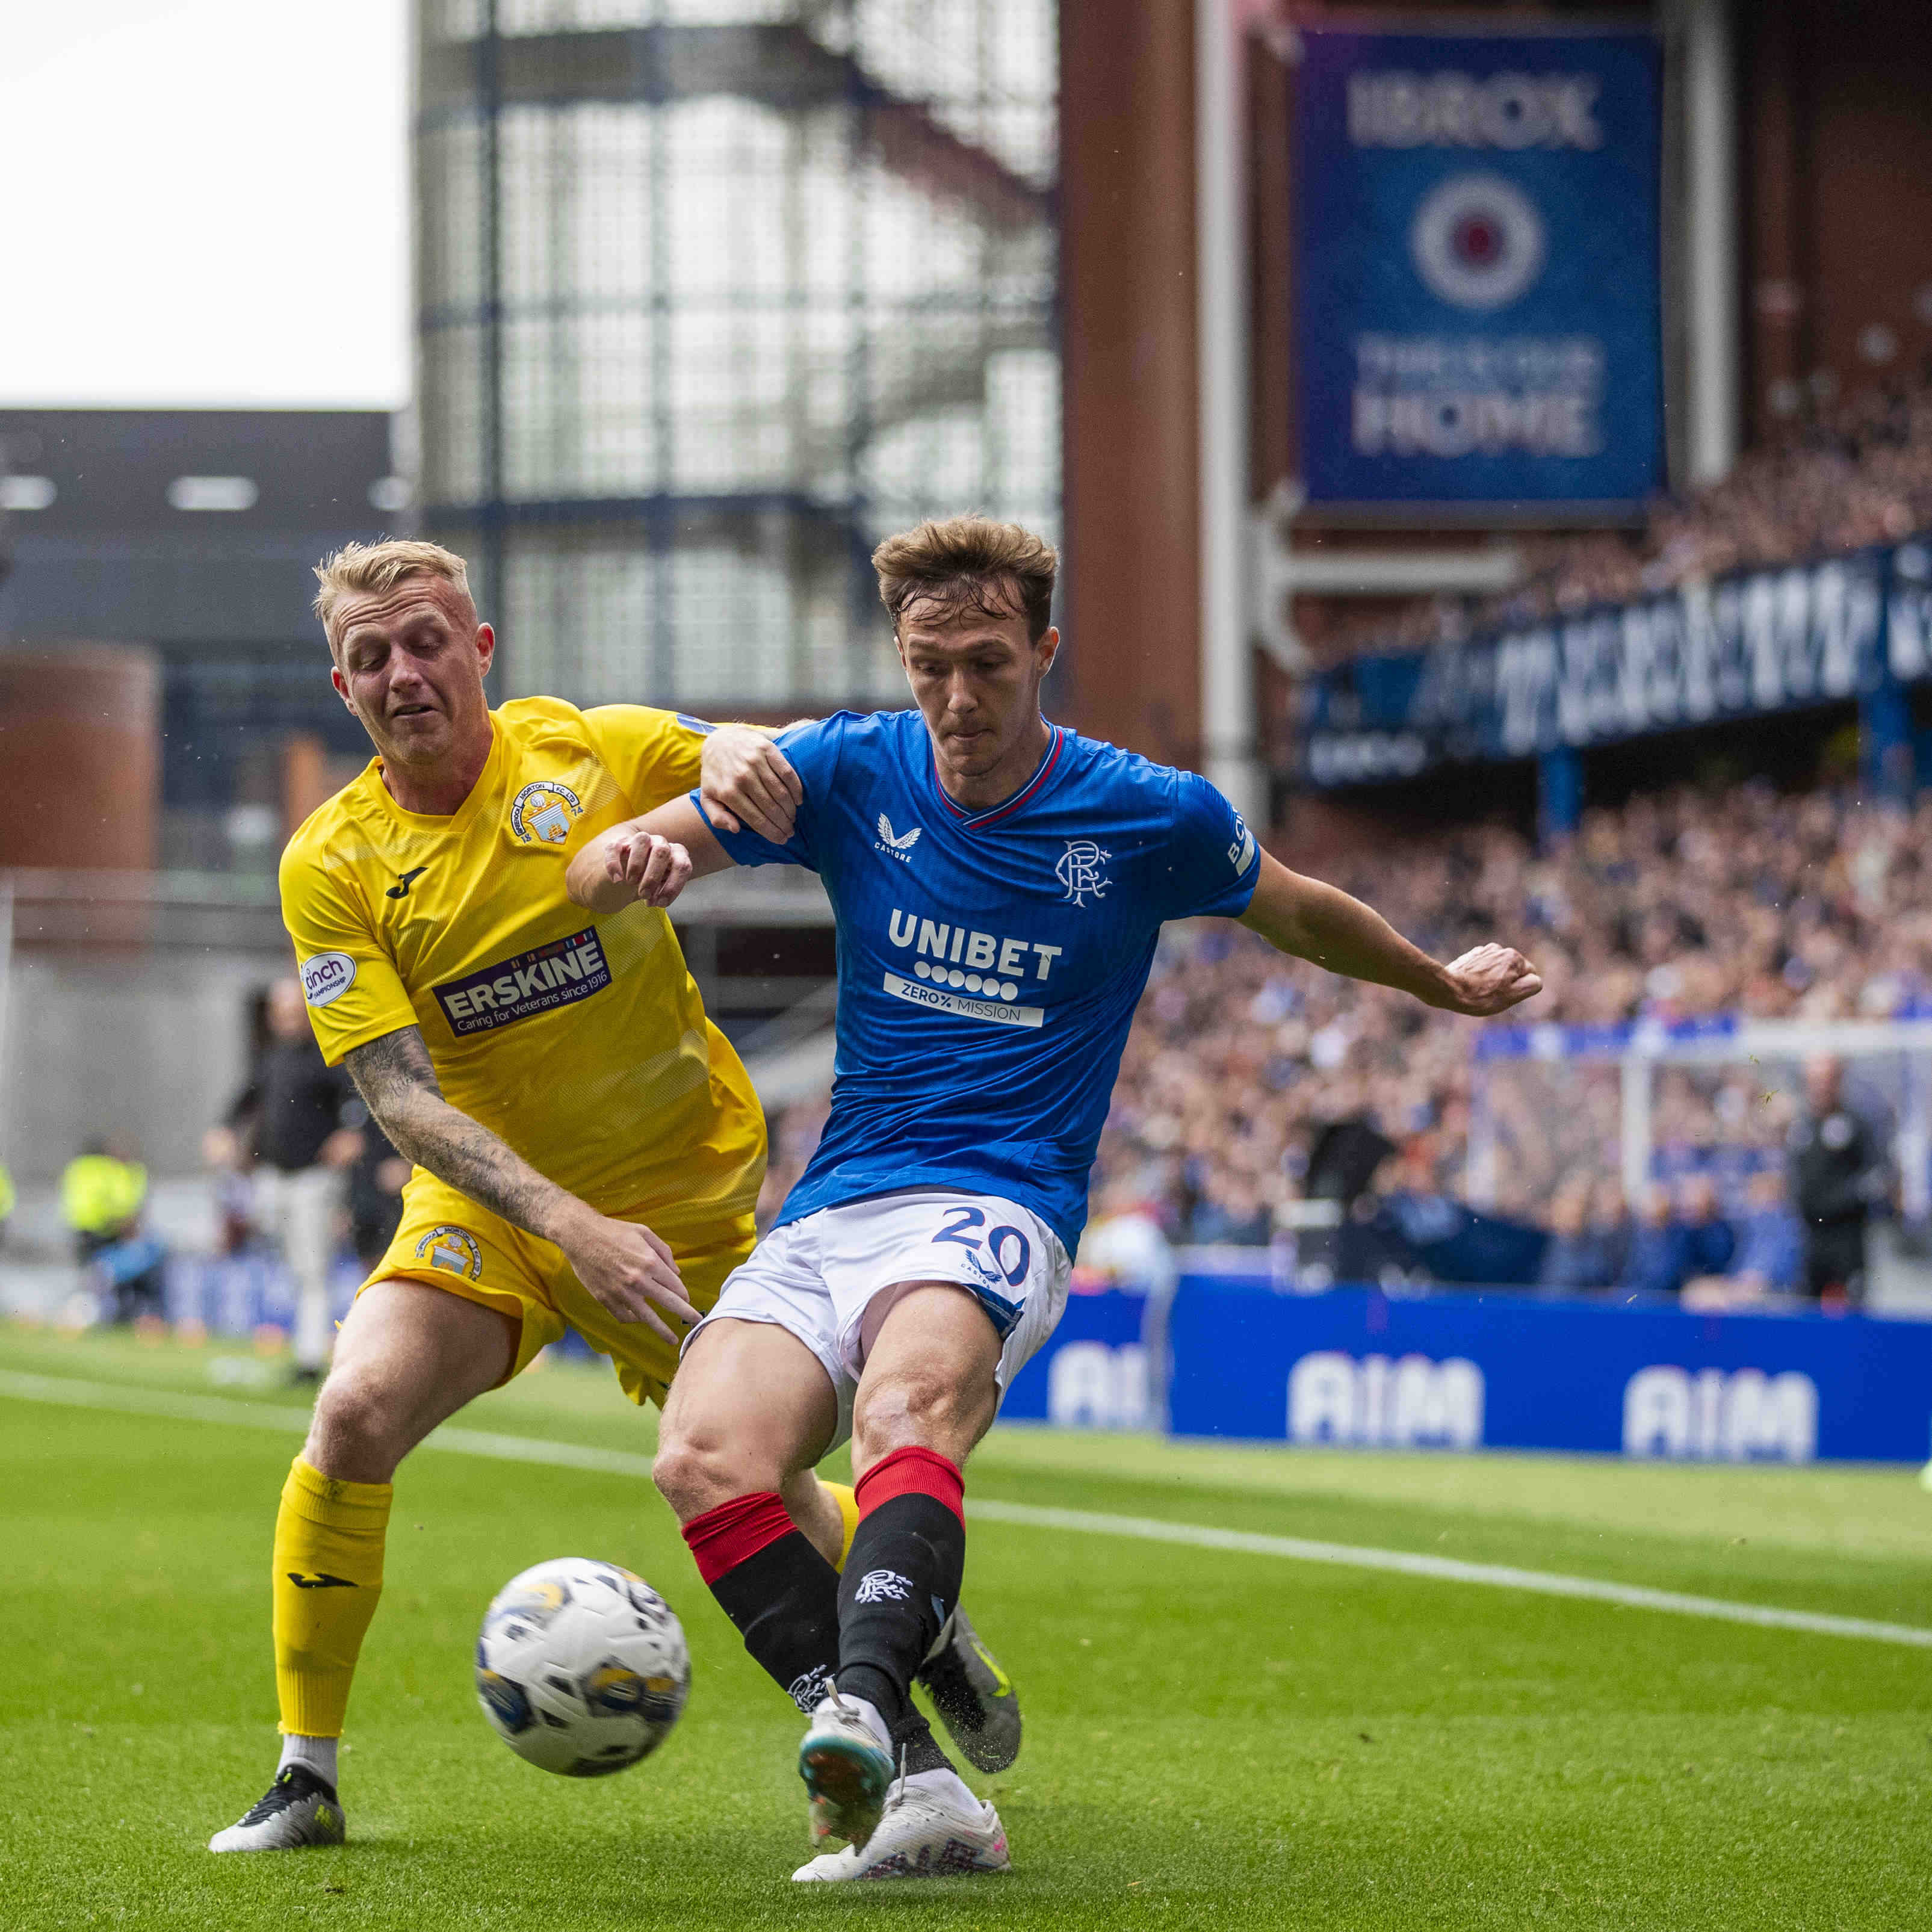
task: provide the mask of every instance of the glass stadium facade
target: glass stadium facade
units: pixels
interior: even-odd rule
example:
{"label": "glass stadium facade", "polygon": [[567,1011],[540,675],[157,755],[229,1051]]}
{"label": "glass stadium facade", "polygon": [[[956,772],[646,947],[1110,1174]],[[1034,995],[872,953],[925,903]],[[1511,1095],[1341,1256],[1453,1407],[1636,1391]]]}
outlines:
{"label": "glass stadium facade", "polygon": [[866,558],[878,538],[924,515],[977,506],[1057,535],[1060,518],[1060,386],[1056,325],[1057,45],[1054,0],[418,0],[418,383],[423,529],[471,557],[504,640],[506,692],[767,710],[873,701],[899,688]]}

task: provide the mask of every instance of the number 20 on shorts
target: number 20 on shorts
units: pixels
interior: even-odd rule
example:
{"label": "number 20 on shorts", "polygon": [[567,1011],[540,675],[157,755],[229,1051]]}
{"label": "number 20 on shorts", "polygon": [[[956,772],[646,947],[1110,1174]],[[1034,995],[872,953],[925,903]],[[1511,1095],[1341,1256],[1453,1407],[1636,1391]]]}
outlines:
{"label": "number 20 on shorts", "polygon": [[[1026,1278],[1030,1264],[1030,1243],[1024,1231],[1010,1223],[994,1227],[984,1239],[994,1263],[1010,1286],[1017,1286]],[[933,1238],[934,1244],[946,1244],[958,1245],[977,1253],[982,1246],[981,1236],[971,1231],[985,1228],[987,1216],[981,1209],[963,1205],[946,1210],[946,1224]],[[1016,1246],[1017,1258],[1009,1261]]]}

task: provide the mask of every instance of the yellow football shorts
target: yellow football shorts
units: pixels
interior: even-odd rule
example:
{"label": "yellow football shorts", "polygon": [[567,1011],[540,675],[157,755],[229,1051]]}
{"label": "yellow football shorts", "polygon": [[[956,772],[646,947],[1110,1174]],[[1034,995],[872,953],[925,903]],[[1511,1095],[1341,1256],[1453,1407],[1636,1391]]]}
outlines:
{"label": "yellow football shorts", "polygon": [[[404,1188],[404,1214],[394,1240],[362,1285],[397,1278],[424,1283],[496,1310],[520,1324],[519,1345],[506,1382],[523,1370],[543,1348],[573,1328],[595,1348],[610,1358],[624,1390],[634,1402],[662,1402],[676,1365],[676,1352],[645,1324],[617,1321],[584,1288],[559,1248],[513,1226],[420,1168]],[[727,1276],[750,1256],[755,1236],[751,1208],[734,1215],[713,1205],[680,1217],[676,1209],[652,1208],[614,1217],[643,1222],[673,1251],[688,1300],[703,1314],[713,1306]]]}

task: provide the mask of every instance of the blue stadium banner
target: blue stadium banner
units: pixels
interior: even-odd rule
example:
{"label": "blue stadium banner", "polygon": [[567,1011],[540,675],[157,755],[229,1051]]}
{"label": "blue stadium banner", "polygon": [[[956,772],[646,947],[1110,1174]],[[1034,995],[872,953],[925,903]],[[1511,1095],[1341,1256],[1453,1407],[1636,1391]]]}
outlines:
{"label": "blue stadium banner", "polygon": [[1918,540],[1778,569],[1750,572],[1490,636],[1447,642],[1424,652],[1364,655],[1306,682],[1300,696],[1300,766],[1306,782],[1319,789],[1412,778],[1444,763],[1516,760],[1742,718],[1856,700],[1932,679],[1932,543]]}
{"label": "blue stadium banner", "polygon": [[1466,31],[1449,32],[1302,27],[1294,105],[1294,279],[1303,480],[1310,502],[1380,509],[1436,506],[1465,513],[1612,513],[1637,503],[1664,484],[1660,343],[1660,58],[1648,31]]}
{"label": "blue stadium banner", "polygon": [[1276,1293],[1267,1278],[1184,1277],[1170,1321],[1172,1430],[1176,1434],[1375,1448],[1556,1450],[1690,1462],[1924,1461],[1932,1432],[1932,1323],[1826,1315],[1717,1313],[1483,1292],[1401,1300],[1357,1287],[1306,1296]]}

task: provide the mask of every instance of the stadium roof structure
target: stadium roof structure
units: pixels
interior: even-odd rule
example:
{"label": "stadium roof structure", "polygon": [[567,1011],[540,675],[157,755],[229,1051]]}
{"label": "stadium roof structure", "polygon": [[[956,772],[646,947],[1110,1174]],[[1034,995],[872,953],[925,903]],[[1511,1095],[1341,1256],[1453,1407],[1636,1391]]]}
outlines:
{"label": "stadium roof structure", "polygon": [[87,637],[170,645],[321,638],[308,607],[314,592],[310,567],[328,548],[395,527],[406,488],[392,473],[391,416],[386,411],[328,410],[0,409],[0,540],[12,567],[0,591],[0,635],[28,642]]}

